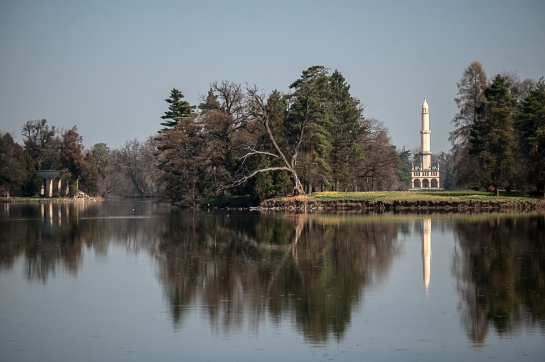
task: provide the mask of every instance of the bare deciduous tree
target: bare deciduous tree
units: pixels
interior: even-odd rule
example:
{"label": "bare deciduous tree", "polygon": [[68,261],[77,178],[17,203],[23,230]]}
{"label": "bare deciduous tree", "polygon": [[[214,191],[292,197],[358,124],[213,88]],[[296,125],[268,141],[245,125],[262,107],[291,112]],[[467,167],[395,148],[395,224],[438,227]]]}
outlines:
{"label": "bare deciduous tree", "polygon": [[398,180],[395,175],[394,166],[398,156],[392,143],[387,129],[383,123],[374,119],[364,119],[366,131],[361,140],[360,144],[363,154],[362,160],[357,168],[358,189],[363,191],[384,190],[390,190],[396,188]]}
{"label": "bare deciduous tree", "polygon": [[55,126],[50,126],[45,118],[38,120],[30,120],[25,123],[22,128],[22,135],[25,139],[24,144],[25,151],[28,152],[34,161],[36,170],[57,169],[60,167],[60,155],[59,151],[61,140],[58,135],[59,133]]}
{"label": "bare deciduous tree", "polygon": [[117,169],[123,173],[130,181],[132,188],[132,194],[136,196],[142,196],[155,194],[156,190],[156,184],[154,172],[155,160],[155,150],[156,148],[154,139],[151,137],[144,142],[139,141],[135,139],[128,141],[120,148],[113,151],[112,154]]}
{"label": "bare deciduous tree", "polygon": [[247,96],[246,109],[250,120],[259,124],[262,126],[266,136],[272,147],[270,151],[257,148],[261,145],[247,146],[247,152],[241,157],[243,165],[249,157],[257,155],[265,156],[275,160],[275,166],[262,167],[248,172],[238,178],[232,185],[239,185],[244,183],[253,177],[260,173],[284,170],[288,172],[293,185],[294,194],[304,194],[304,190],[296,171],[297,158],[300,146],[303,139],[306,123],[308,118],[303,119],[299,127],[299,132],[296,136],[296,142],[291,155],[280,147],[271,128],[270,110],[266,102],[265,97],[254,85],[247,87]]}

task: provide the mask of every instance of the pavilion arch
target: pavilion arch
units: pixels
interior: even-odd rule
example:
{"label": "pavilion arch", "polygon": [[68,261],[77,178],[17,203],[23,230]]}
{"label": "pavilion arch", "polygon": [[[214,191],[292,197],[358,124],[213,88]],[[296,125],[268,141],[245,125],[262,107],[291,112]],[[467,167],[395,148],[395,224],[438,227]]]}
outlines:
{"label": "pavilion arch", "polygon": [[423,179],[422,182],[422,188],[428,188],[430,187],[429,180],[427,179]]}
{"label": "pavilion arch", "polygon": [[67,180],[63,178],[61,172],[57,170],[40,170],[36,172],[41,177],[43,181],[41,194],[45,197],[50,197],[67,196]]}
{"label": "pavilion arch", "polygon": [[434,179],[431,180],[431,187],[434,188],[438,188],[438,180],[434,178]]}
{"label": "pavilion arch", "polygon": [[414,183],[413,187],[416,188],[421,188],[421,183],[419,179],[414,179]]}

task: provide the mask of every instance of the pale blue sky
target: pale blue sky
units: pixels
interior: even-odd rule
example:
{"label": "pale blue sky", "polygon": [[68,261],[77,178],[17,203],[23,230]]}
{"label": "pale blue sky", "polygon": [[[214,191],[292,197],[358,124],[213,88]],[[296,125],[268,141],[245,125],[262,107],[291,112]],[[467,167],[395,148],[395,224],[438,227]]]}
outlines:
{"label": "pale blue sky", "polygon": [[180,89],[190,103],[196,104],[212,82],[225,80],[256,85],[267,92],[274,90],[287,91],[290,84],[309,66],[320,65],[339,70],[351,86],[351,93],[365,105],[365,116],[380,119],[388,127],[395,145],[412,149],[420,144],[420,108],[425,95],[429,104],[433,152],[449,150],[448,132],[452,130],[451,120],[457,111],[454,101],[457,91],[456,83],[471,61],[479,59],[490,77],[504,71],[517,72],[521,78],[538,79],[545,75],[545,0],[377,1],[336,0],[320,1],[287,0],[163,1],[114,0],[94,1],[0,0],[0,131],[13,133],[21,143],[20,128],[26,120],[46,118],[49,124],[66,129],[77,125],[86,147],[102,141],[114,148],[133,138],[143,140],[160,129],[161,116],[167,108],[165,100],[173,87]]}

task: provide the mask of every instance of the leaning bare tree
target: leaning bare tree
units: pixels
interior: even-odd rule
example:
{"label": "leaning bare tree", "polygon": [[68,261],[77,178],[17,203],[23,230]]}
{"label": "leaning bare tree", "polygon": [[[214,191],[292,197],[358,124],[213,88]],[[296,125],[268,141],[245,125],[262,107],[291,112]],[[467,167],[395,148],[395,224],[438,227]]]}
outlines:
{"label": "leaning bare tree", "polygon": [[287,171],[292,182],[294,195],[304,194],[304,190],[296,171],[297,158],[299,149],[303,139],[307,118],[301,122],[294,146],[289,155],[286,149],[282,149],[279,144],[271,127],[274,110],[274,103],[281,100],[281,95],[277,92],[273,92],[269,98],[269,104],[266,102],[265,97],[255,86],[248,86],[247,90],[246,111],[248,115],[248,122],[253,122],[260,126],[265,133],[265,137],[271,143],[268,148],[259,142],[253,145],[248,145],[246,153],[241,157],[243,166],[250,157],[259,155],[271,158],[273,159],[272,165],[251,170],[245,173],[234,182],[233,186],[239,185],[244,183],[253,177],[260,173],[276,171]]}
{"label": "leaning bare tree", "polygon": [[[242,176],[237,178],[233,185],[240,185],[260,173],[276,171],[286,171],[292,183],[294,195],[306,194],[298,173],[298,158],[303,149],[311,154],[314,162],[321,165],[326,164],[325,158],[326,140],[331,136],[326,126],[327,113],[329,105],[328,93],[329,89],[327,69],[322,66],[313,66],[302,72],[302,76],[289,86],[294,91],[288,96],[283,96],[277,91],[272,92],[268,99],[254,86],[248,86],[246,90],[245,109],[247,117],[245,122],[249,125],[250,133],[252,124],[260,128],[265,137],[257,138],[254,145],[248,145],[246,153],[240,157],[242,161]],[[253,169],[245,169],[247,161],[252,156],[268,157],[269,161]],[[288,110],[287,103],[288,98],[291,103]]]}

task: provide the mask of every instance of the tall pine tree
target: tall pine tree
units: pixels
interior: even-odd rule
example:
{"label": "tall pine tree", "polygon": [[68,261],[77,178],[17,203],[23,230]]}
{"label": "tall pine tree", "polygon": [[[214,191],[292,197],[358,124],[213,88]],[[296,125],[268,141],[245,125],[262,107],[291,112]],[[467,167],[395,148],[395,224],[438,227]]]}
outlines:
{"label": "tall pine tree", "polygon": [[504,187],[511,176],[514,164],[514,155],[515,139],[513,129],[513,124],[516,107],[516,99],[510,94],[510,85],[505,77],[497,75],[490,86],[484,91],[484,98],[477,110],[477,120],[471,127],[469,136],[470,146],[470,154],[476,155],[484,172],[485,179],[481,181],[493,188],[496,195],[499,195],[499,187]]}
{"label": "tall pine tree", "polygon": [[333,187],[336,191],[353,189],[354,185],[356,168],[361,160],[362,154],[359,146],[358,141],[365,130],[360,121],[362,120],[362,111],[358,100],[352,97],[349,91],[351,86],[346,83],[345,79],[340,72],[336,70],[330,77],[331,113],[330,127],[331,141],[331,149],[329,158],[329,162],[332,171]]}
{"label": "tall pine tree", "polygon": [[545,193],[545,82],[542,77],[534,88],[530,91],[527,97],[520,103],[520,111],[515,124],[519,138],[519,143],[521,162],[525,163],[525,168],[529,173],[525,179],[532,183],[535,188]]}
{"label": "tall pine tree", "polygon": [[293,91],[292,103],[286,119],[285,126],[288,133],[289,147],[293,147],[293,164],[298,172],[302,182],[309,192],[321,185],[327,185],[331,183],[331,168],[328,162],[328,156],[331,149],[331,135],[330,131],[331,109],[329,79],[326,68],[322,66],[313,66],[302,72],[301,77],[289,86]]}

